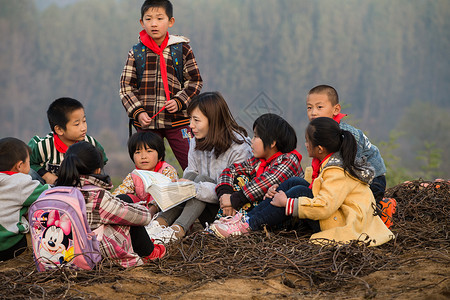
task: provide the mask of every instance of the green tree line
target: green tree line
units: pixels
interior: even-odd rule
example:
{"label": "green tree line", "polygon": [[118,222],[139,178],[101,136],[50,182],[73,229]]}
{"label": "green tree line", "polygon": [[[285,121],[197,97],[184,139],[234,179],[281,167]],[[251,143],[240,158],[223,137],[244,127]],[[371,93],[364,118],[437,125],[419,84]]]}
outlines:
{"label": "green tree line", "polygon": [[[427,1],[415,0],[350,0],[346,1],[268,0],[173,0],[176,24],[168,32],[189,37],[204,80],[204,91],[217,90],[223,93],[237,119],[250,130],[256,114],[268,111],[280,113],[296,128],[299,139],[299,149],[308,164],[303,144],[304,129],[307,123],[305,100],[308,90],[318,84],[330,84],[338,90],[344,113],[349,114],[349,122],[362,129],[381,150],[389,169],[391,185],[403,179],[450,177],[450,165],[443,155],[449,146],[450,75],[450,3],[446,0]],[[89,130],[104,146],[110,159],[108,170],[112,175],[121,176],[132,167],[126,154],[127,118],[118,94],[120,74],[129,50],[138,39],[141,0],[90,0],[66,1],[41,8],[32,0],[0,0],[0,68],[0,97],[2,106],[0,114],[0,136],[15,136],[27,141],[35,134],[44,135],[49,131],[45,113],[50,102],[59,97],[68,96],[81,100],[86,108]]]}

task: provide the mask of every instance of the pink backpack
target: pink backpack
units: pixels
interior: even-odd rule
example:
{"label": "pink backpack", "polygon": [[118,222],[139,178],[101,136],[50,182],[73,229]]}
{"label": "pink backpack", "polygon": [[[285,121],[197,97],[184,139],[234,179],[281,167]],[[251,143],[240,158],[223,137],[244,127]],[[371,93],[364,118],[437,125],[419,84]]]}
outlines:
{"label": "pink backpack", "polygon": [[101,259],[97,237],[95,233],[91,231],[86,218],[86,207],[85,200],[81,192],[77,188],[60,186],[49,189],[43,192],[35,202],[30,206],[29,213],[31,237],[34,258],[38,271],[43,271],[63,267],[68,267],[79,270],[81,269],[88,270],[92,269]]}

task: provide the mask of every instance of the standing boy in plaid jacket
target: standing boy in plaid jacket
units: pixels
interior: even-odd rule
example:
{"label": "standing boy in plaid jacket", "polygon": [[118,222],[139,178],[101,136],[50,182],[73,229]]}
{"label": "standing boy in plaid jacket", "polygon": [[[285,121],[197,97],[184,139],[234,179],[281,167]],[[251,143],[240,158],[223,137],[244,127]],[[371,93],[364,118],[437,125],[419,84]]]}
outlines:
{"label": "standing boy in plaid jacket", "polygon": [[[182,36],[169,35],[168,30],[174,23],[172,4],[167,0],[146,0],[141,7],[141,17],[140,22],[143,29],[140,33],[140,40],[145,47],[143,49],[145,60],[142,77],[137,72],[137,55],[133,49],[129,51],[127,60],[120,79],[120,97],[129,117],[133,120],[133,124],[138,131],[150,130],[167,139],[178,161],[184,170],[187,166],[187,157],[190,133],[189,124],[189,118],[186,111],[187,105],[192,98],[199,93],[203,85],[198,66],[188,39]],[[182,44],[182,69],[183,83],[177,78],[175,64],[170,52],[170,45]]]}

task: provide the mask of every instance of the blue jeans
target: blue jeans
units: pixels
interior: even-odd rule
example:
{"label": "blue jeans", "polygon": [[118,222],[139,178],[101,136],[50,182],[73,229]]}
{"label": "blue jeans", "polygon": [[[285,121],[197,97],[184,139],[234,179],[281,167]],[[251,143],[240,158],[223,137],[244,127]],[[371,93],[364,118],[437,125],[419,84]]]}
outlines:
{"label": "blue jeans", "polygon": [[[248,213],[248,221],[249,225],[252,230],[261,230],[263,225],[273,226],[281,224],[292,218],[291,216],[285,216],[285,207],[277,207],[270,204],[272,198],[266,198]],[[277,190],[283,190],[289,198],[296,198],[301,196],[312,197],[312,192],[309,188],[309,183],[305,179],[298,177],[293,177],[280,184]]]}
{"label": "blue jeans", "polygon": [[386,187],[386,180],[385,175],[381,175],[379,176],[374,178],[371,184],[370,183],[370,188],[373,194],[376,201],[376,203],[378,203],[383,199]]}
{"label": "blue jeans", "polygon": [[[269,202],[273,199],[266,198],[248,213],[248,223],[251,230],[261,230],[263,225],[273,226],[281,224],[292,218],[291,216],[286,216],[285,207],[280,207],[274,206]],[[292,177],[280,184],[277,190],[285,192],[287,197],[290,198],[307,197],[312,198],[313,196],[311,189],[309,188],[309,184],[305,179],[298,177]],[[304,221],[315,231],[320,231],[320,227],[318,227],[318,221],[308,220]]]}
{"label": "blue jeans", "polygon": [[[278,189],[284,191],[288,198],[292,198],[305,197],[312,198],[314,197],[312,191],[309,187],[310,184],[303,178],[297,177],[293,177],[282,183]],[[312,229],[314,233],[320,231],[320,226],[319,221],[315,220],[307,219],[302,219],[301,222],[306,225]]]}

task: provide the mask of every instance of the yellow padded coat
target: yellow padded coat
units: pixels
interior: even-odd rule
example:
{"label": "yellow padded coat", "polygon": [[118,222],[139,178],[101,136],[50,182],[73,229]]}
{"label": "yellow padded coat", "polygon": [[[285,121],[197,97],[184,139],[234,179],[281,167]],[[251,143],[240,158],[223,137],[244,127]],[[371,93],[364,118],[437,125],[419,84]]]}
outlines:
{"label": "yellow padded coat", "polygon": [[378,215],[374,215],[375,200],[367,182],[364,182],[352,176],[348,173],[339,165],[329,165],[328,162],[334,157],[332,156],[322,164],[323,168],[313,183],[312,191],[315,198],[301,197],[296,200],[294,205],[294,216],[303,219],[319,220],[321,231],[312,235],[310,240],[319,239],[327,239],[339,242],[347,242],[351,240],[363,240],[370,239],[370,246],[375,246],[380,245],[394,238],[394,234],[389,230]]}

